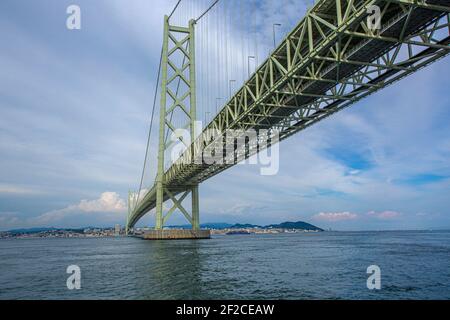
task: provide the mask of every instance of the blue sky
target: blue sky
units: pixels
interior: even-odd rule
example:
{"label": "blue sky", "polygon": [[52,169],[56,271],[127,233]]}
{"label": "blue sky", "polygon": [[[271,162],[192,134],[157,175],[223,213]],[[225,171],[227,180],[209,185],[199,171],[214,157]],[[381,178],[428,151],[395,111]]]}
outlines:
{"label": "blue sky", "polygon": [[[115,0],[75,1],[82,8],[82,31],[66,30],[66,9],[73,1],[35,0],[2,0],[0,7],[0,230],[22,227],[47,226],[70,227],[124,223],[127,191],[137,187],[144,154],[156,72],[162,35],[162,16],[170,11],[175,1]],[[289,220],[304,220],[323,227],[343,230],[378,229],[450,228],[450,126],[450,95],[449,88],[450,61],[448,57],[291,138],[280,145],[280,173],[275,176],[261,176],[256,166],[238,166],[201,185],[201,222],[243,222],[264,224]],[[303,16],[306,1],[285,0],[286,7],[268,0],[261,2],[259,20],[264,21],[285,21],[283,28],[285,32]],[[270,43],[271,27],[262,30],[262,37]],[[176,214],[170,223],[184,223],[182,216]],[[153,216],[148,215],[142,224],[152,224]]]}

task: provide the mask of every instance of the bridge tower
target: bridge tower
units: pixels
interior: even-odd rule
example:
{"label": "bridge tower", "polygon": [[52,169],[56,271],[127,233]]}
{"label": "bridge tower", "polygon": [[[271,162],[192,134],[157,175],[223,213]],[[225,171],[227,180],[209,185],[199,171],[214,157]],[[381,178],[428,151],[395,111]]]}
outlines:
{"label": "bridge tower", "polygon": [[[196,137],[195,125],[196,119],[195,42],[195,20],[189,20],[189,27],[183,27],[171,25],[169,16],[164,16],[164,32],[161,71],[161,93],[159,127],[159,141],[156,183],[156,219],[155,230],[162,230],[167,220],[176,209],[180,210],[192,226],[192,230],[199,230],[199,199],[198,184],[192,185],[177,199],[173,192],[169,191],[165,184],[165,160],[166,153],[171,147],[173,143],[167,141],[169,137],[174,137],[187,147],[191,147],[191,143]],[[177,128],[182,118],[183,128],[190,132],[190,141],[186,141],[185,136],[178,137]],[[190,213],[183,207],[182,202],[191,193],[192,203]],[[165,213],[163,204],[167,200],[172,200],[174,206]],[[178,125],[174,124],[173,117],[177,112]]]}

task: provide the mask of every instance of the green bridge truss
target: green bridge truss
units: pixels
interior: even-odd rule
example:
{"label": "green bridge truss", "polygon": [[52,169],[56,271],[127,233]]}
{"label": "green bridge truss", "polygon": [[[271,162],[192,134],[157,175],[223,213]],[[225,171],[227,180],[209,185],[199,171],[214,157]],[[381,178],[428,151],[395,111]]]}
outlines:
{"label": "green bridge truss", "polygon": [[[130,206],[127,221],[127,230],[133,227],[147,213],[156,207],[156,228],[161,229],[174,210],[179,209],[196,230],[199,226],[198,184],[231,167],[234,163],[208,165],[201,162],[204,153],[211,151],[221,139],[210,132],[218,132],[224,136],[231,130],[269,130],[277,133],[277,140],[283,140],[370,95],[398,81],[448,54],[450,49],[450,0],[322,0],[317,2],[295,28],[283,40],[280,44],[200,134],[196,135],[193,122],[196,118],[195,109],[195,82],[194,21],[186,28],[171,26],[166,17],[162,69],[163,73],[158,161],[158,171],[155,184],[135,206]],[[164,155],[167,145],[164,139],[165,129],[176,130],[166,116],[175,108],[180,108],[188,116],[187,126],[195,140],[187,146],[186,151],[168,169],[164,168]],[[262,149],[251,142],[245,150],[236,148],[227,156],[240,160],[250,157]],[[381,24],[379,30],[368,27],[369,9],[376,4],[381,10]],[[178,76],[189,88],[188,93],[181,96],[169,89],[170,84]],[[170,60],[175,51],[181,51],[187,61],[181,65],[176,65]],[[190,212],[183,207],[182,203],[190,193],[192,201]],[[163,203],[172,199],[173,207],[165,213]],[[175,73],[171,78],[167,78],[167,68],[171,68]],[[173,104],[167,105],[167,96],[171,97]],[[176,37],[174,33],[185,34],[182,38]],[[169,49],[169,42],[174,46]]]}

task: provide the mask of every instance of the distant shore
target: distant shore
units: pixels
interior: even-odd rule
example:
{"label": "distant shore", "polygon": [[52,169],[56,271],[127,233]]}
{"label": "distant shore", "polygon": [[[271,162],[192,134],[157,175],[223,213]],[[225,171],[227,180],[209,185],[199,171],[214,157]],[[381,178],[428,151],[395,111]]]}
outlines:
{"label": "distant shore", "polygon": [[65,229],[50,228],[46,229],[40,229],[18,230],[14,230],[10,231],[0,232],[0,239],[25,239],[48,238],[108,238],[113,237],[124,236],[125,234],[124,230],[120,229],[120,231],[113,228],[95,228],[73,229]]}
{"label": "distant shore", "polygon": [[[21,239],[25,238],[99,238],[125,236],[127,231],[119,225],[113,227],[105,228],[99,228],[91,227],[71,229],[65,228],[44,228],[20,229],[0,232],[0,239],[11,238],[17,238]],[[249,224],[238,224],[214,223],[202,224],[200,228],[211,230],[211,234],[215,235],[228,234],[268,234],[287,233],[310,232],[322,232],[324,230],[311,224],[301,221],[295,222],[286,222],[264,226]],[[152,229],[149,228],[134,228],[131,233],[133,235],[141,235]],[[191,226],[172,226],[165,229],[189,229]]]}

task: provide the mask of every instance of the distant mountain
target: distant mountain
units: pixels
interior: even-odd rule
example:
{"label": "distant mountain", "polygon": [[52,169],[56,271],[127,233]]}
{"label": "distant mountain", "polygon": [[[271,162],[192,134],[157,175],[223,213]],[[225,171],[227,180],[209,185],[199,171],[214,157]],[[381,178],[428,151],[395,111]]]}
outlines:
{"label": "distant mountain", "polygon": [[51,227],[52,228],[38,228],[20,229],[16,229],[8,231],[9,232],[15,234],[32,234],[37,233],[50,231],[54,231],[59,230],[59,229]]}
{"label": "distant mountain", "polygon": [[280,224],[277,224],[269,225],[263,228],[270,229],[296,229],[312,231],[324,231],[324,230],[311,224],[301,221],[297,221],[299,222],[284,222]]}
{"label": "distant mountain", "polygon": [[279,224],[275,224],[264,226],[257,225],[251,224],[236,224],[230,227],[226,227],[226,228],[233,229],[247,229],[251,228],[272,229],[294,229],[298,230],[319,231],[324,231],[324,230],[318,227],[308,223],[301,221],[297,221],[299,222],[284,222]]}
{"label": "distant mountain", "polygon": [[[206,224],[201,224],[201,228],[208,229],[223,229],[232,228],[233,226],[232,224],[226,223],[204,223]],[[190,225],[189,227],[191,227]]]}
{"label": "distant mountain", "polygon": [[228,228],[233,229],[239,229],[256,228],[264,228],[262,227],[257,225],[249,224],[235,224]]}
{"label": "distant mountain", "polygon": [[6,231],[7,232],[13,234],[33,234],[46,232],[65,231],[76,232],[81,233],[85,229],[104,229],[102,228],[94,228],[90,227],[86,228],[63,228],[47,227],[44,227],[40,228],[32,228],[24,229],[26,228],[21,229],[17,229]]}

